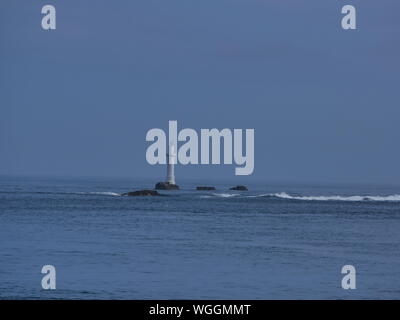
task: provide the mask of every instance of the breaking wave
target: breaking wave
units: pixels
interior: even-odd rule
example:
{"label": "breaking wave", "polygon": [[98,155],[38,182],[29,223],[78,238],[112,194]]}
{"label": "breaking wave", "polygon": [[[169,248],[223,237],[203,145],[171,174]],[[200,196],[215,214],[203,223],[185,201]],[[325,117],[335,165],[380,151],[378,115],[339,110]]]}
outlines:
{"label": "breaking wave", "polygon": [[354,202],[365,201],[400,201],[400,195],[378,196],[361,196],[357,195],[353,196],[341,196],[337,195],[331,196],[292,196],[284,192],[280,192],[282,193],[267,194],[256,196],[251,197],[272,197],[291,200],[315,201],[350,201]]}
{"label": "breaking wave", "polygon": [[213,196],[217,197],[228,198],[233,197],[240,196],[240,194],[236,194],[222,193],[218,194],[220,193],[213,193]]}
{"label": "breaking wave", "polygon": [[199,197],[204,199],[211,198],[230,198],[240,196],[240,194],[236,194],[222,193],[213,193],[210,195],[203,195]]}
{"label": "breaking wave", "polygon": [[[122,195],[114,192],[90,192],[86,194],[99,195],[104,195],[114,196],[118,196]],[[81,194],[85,194],[87,193],[83,193]]]}

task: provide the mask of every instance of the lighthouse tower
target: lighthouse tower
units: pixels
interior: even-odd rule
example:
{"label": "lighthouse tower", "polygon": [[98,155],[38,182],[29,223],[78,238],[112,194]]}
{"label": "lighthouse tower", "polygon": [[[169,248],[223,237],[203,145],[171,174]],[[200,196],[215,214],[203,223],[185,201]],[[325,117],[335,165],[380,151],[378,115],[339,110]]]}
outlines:
{"label": "lighthouse tower", "polygon": [[176,160],[176,154],[175,147],[174,145],[170,145],[170,149],[168,154],[167,155],[168,160],[167,167],[167,177],[166,182],[171,185],[175,185],[174,164],[175,166]]}
{"label": "lighthouse tower", "polygon": [[167,155],[167,174],[166,181],[164,182],[160,182],[156,184],[155,189],[162,190],[178,190],[179,188],[175,181],[174,166],[176,163],[176,152],[175,145],[171,144],[169,148],[169,152]]}

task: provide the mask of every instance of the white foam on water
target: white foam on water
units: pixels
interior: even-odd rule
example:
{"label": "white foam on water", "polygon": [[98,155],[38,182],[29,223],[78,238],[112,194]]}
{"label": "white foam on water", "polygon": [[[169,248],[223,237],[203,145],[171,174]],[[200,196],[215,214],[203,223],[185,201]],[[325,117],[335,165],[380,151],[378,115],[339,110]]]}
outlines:
{"label": "white foam on water", "polygon": [[400,195],[376,196],[362,196],[358,195],[350,196],[341,196],[337,195],[331,196],[292,196],[284,192],[279,193],[259,195],[263,197],[267,196],[280,198],[285,199],[299,200],[310,201],[351,201],[355,202],[362,201],[400,201]]}
{"label": "white foam on water", "polygon": [[203,195],[199,197],[203,199],[212,198],[212,196],[207,195]]}
{"label": "white foam on water", "polygon": [[236,194],[222,193],[218,194],[220,193],[213,193],[213,196],[225,198],[236,197],[236,196],[240,196],[240,194]]}
{"label": "white foam on water", "polygon": [[120,194],[113,192],[90,192],[87,194],[102,195],[116,196],[120,196]]}

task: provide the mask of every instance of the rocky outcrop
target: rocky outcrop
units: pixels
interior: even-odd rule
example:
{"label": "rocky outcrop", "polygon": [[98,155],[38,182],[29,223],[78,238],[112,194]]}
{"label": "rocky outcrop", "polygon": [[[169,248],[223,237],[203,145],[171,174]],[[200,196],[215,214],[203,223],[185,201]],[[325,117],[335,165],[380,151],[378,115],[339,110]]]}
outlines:
{"label": "rocky outcrop", "polygon": [[158,190],[178,190],[180,189],[178,185],[174,184],[171,184],[167,182],[160,182],[156,184],[155,189]]}
{"label": "rocky outcrop", "polygon": [[139,191],[135,191],[122,194],[122,196],[161,196],[161,194],[155,190],[137,190]]}
{"label": "rocky outcrop", "polygon": [[215,187],[203,186],[199,186],[195,189],[201,191],[207,191],[216,190],[216,189]]}
{"label": "rocky outcrop", "polygon": [[243,191],[248,191],[248,188],[247,187],[242,185],[240,185],[230,188],[230,190]]}

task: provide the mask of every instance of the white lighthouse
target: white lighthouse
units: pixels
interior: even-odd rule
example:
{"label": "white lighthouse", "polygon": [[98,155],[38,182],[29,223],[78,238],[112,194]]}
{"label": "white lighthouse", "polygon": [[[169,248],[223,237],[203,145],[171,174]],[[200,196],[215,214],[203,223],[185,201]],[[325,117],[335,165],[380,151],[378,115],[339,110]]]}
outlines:
{"label": "white lighthouse", "polygon": [[176,160],[176,154],[175,147],[174,145],[170,145],[169,152],[167,155],[168,160],[167,167],[167,175],[166,182],[171,185],[175,185],[174,164],[175,166]]}
{"label": "white lighthouse", "polygon": [[179,186],[178,185],[177,186],[175,181],[174,166],[176,163],[176,149],[174,144],[169,145],[169,151],[167,154],[167,174],[166,181],[164,182],[160,182],[156,184],[155,189],[162,190],[179,190]]}

